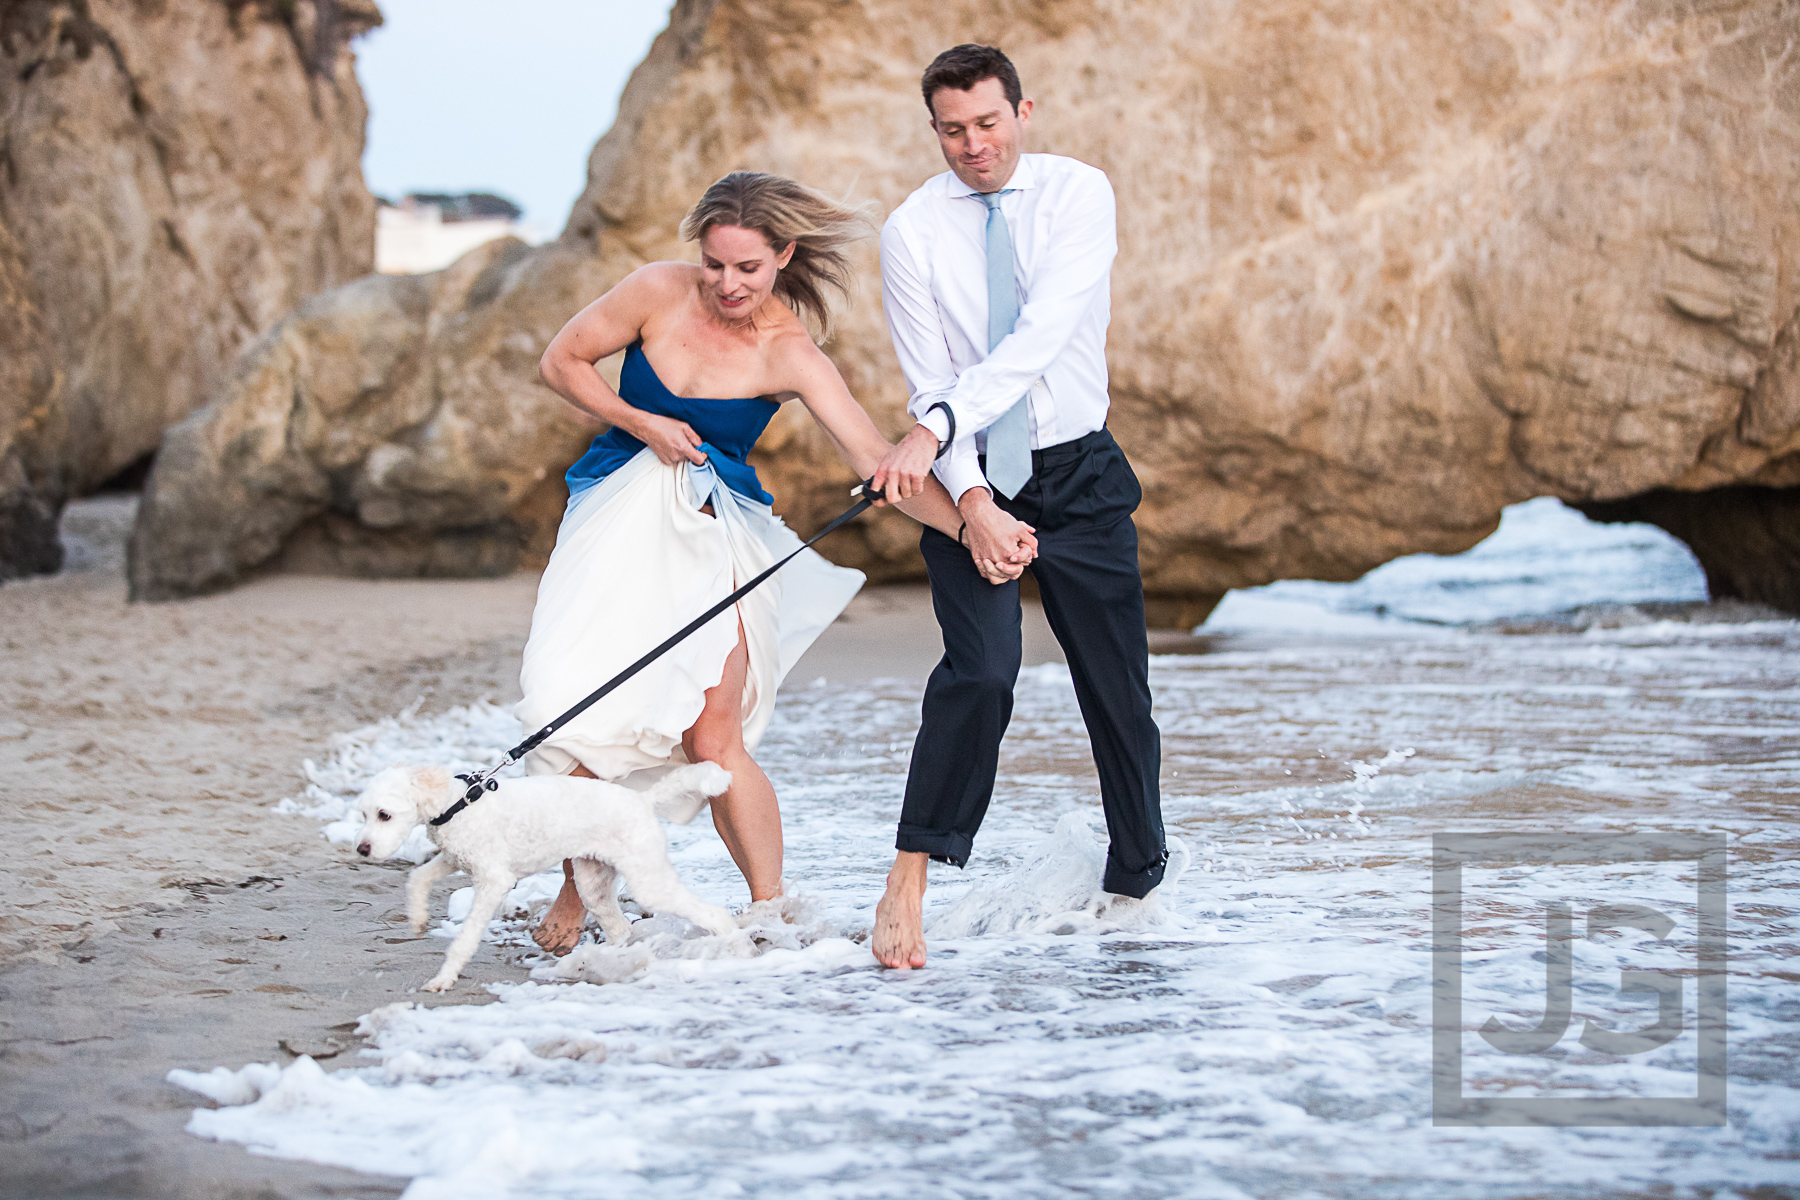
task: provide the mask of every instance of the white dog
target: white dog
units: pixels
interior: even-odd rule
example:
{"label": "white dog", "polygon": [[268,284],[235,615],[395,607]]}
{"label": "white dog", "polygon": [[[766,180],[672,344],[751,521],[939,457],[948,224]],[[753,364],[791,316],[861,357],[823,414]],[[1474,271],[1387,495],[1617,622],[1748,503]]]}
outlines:
{"label": "white dog", "polygon": [[[677,769],[643,792],[598,780],[568,776],[537,776],[506,780],[429,834],[441,853],[410,873],[407,890],[408,910],[414,934],[424,932],[430,884],[460,868],[473,877],[474,901],[459,933],[448,949],[442,969],[424,987],[431,992],[451,988],[508,892],[523,876],[553,868],[564,859],[573,859],[574,878],[583,904],[596,916],[609,942],[623,943],[630,926],[616,898],[617,878],[622,873],[636,900],[651,912],[675,914],[716,935],[743,936],[729,911],[696,898],[680,880],[669,859],[666,837],[656,817],[684,824],[730,785],[731,774],[712,763],[702,763]],[[358,801],[363,823],[356,849],[362,856],[381,861],[394,855],[416,826],[442,813],[464,794],[465,786],[444,769],[394,767],[376,775]]]}

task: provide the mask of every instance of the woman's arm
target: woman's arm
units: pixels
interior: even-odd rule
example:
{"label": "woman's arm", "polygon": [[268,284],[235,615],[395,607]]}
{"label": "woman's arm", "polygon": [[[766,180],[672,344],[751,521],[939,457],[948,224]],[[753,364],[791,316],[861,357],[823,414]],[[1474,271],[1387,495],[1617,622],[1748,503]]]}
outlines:
{"label": "woman's arm", "polygon": [[597,362],[637,341],[650,314],[680,299],[679,290],[684,285],[678,265],[658,263],[639,268],[576,315],[555,336],[540,359],[540,379],[576,408],[631,434],[651,448],[665,465],[683,461],[704,463],[707,456],[698,449],[702,439],[687,423],[639,410],[622,399],[594,367]]}
{"label": "woman's arm", "polygon": [[[843,458],[863,478],[869,478],[891,448],[862,407],[855,401],[834,365],[808,338],[796,338],[781,371],[810,413],[835,444]],[[965,522],[949,495],[935,476],[929,476],[921,494],[896,504],[905,514],[957,539]],[[1016,553],[1010,561],[978,561],[977,566],[996,583],[1002,578],[1016,578],[1035,554],[1036,542],[1030,527],[1016,521]]]}

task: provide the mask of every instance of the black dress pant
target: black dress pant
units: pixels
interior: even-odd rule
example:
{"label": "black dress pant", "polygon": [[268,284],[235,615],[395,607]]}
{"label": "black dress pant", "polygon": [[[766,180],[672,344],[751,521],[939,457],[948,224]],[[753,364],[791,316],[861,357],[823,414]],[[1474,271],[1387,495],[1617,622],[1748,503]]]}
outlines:
{"label": "black dress pant", "polygon": [[[995,495],[1000,507],[1035,528],[1039,555],[1031,565],[1051,628],[1065,652],[1097,767],[1110,843],[1104,881],[1106,891],[1140,898],[1162,881],[1166,860],[1159,794],[1160,736],[1151,714],[1144,605],[1133,513],[1142,498],[1138,481],[1110,433],[1103,429],[1080,439],[1033,453],[1033,476],[1013,500]],[[967,548],[928,527],[921,542],[946,652],[928,680],[895,847],[963,866],[993,793],[1000,743],[1009,721],[1021,655],[1021,612],[1018,582],[992,585],[981,577]]]}

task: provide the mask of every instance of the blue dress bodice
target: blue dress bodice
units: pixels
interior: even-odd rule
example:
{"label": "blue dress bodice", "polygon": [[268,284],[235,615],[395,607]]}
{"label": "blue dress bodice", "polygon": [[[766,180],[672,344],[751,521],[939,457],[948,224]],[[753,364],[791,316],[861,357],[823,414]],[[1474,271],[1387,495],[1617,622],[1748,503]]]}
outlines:
{"label": "blue dress bodice", "polygon": [[[774,500],[761,486],[755,471],[745,458],[779,408],[779,403],[762,398],[706,399],[676,396],[661,382],[638,341],[627,348],[617,394],[635,408],[686,422],[702,439],[701,449],[724,484],[740,495],[767,505]],[[586,453],[570,468],[566,476],[571,494],[578,493],[614,472],[646,447],[642,441],[616,426],[595,438]]]}

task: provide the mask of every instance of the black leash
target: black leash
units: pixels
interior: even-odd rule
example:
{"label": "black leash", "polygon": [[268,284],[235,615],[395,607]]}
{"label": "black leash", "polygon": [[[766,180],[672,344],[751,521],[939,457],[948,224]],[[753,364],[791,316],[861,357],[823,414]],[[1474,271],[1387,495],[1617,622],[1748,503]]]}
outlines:
{"label": "black leash", "polygon": [[837,517],[801,546],[716,604],[538,731],[507,752],[503,761],[486,771],[455,776],[468,785],[463,797],[444,812],[428,822],[440,827],[481,797],[484,791],[497,791],[498,783],[494,777],[500,770],[519,761],[555,732],[766,581],[800,553],[860,515],[883,497],[870,480],[866,480],[851,493],[859,498],[855,504]]}

